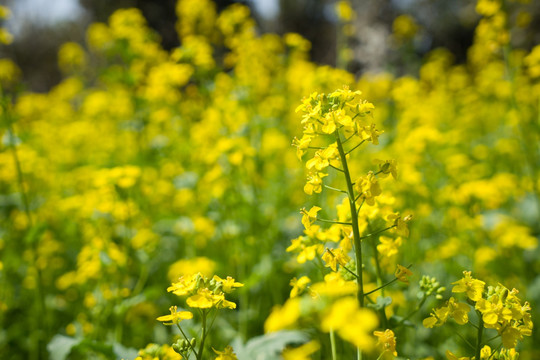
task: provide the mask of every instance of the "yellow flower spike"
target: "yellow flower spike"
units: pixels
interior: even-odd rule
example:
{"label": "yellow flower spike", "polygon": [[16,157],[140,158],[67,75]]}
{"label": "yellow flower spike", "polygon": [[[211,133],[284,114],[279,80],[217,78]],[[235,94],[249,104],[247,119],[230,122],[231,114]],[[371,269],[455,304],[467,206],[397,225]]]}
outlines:
{"label": "yellow flower spike", "polygon": [[223,351],[219,351],[213,348],[212,349],[218,356],[214,359],[217,360],[238,360],[238,359],[231,346],[226,346],[226,347]]}
{"label": "yellow flower spike", "polygon": [[461,280],[451,283],[456,286],[452,287],[452,292],[459,293],[466,292],[468,297],[473,301],[477,301],[481,299],[484,291],[485,282],[475,279],[471,277],[471,271],[463,271],[464,276]]}
{"label": "yellow flower spike", "polygon": [[394,333],[391,329],[387,329],[384,331],[376,331],[373,333],[378,339],[377,346],[381,354],[379,357],[381,359],[392,359],[398,355],[396,349],[396,338]]}
{"label": "yellow flower spike", "polygon": [[164,325],[172,325],[180,323],[183,320],[191,319],[193,318],[193,314],[191,312],[187,311],[182,311],[178,312],[177,310],[177,306],[171,306],[169,310],[170,310],[171,314],[169,315],[161,316],[156,319],[159,321],[164,322]]}
{"label": "yellow flower spike", "polygon": [[397,264],[397,268],[395,272],[395,276],[398,280],[407,284],[409,284],[409,279],[407,278],[413,274],[408,268],[407,268],[399,264]]}

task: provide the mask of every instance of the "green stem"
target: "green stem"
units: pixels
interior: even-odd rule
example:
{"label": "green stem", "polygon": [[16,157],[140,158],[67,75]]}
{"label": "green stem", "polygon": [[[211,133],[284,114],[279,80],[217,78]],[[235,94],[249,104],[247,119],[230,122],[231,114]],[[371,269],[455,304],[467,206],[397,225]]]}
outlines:
{"label": "green stem", "polygon": [[336,224],[345,225],[351,226],[353,224],[351,223],[345,222],[333,221],[335,220],[319,219],[318,217],[317,221],[323,222]]}
{"label": "green stem", "polygon": [[[341,264],[340,265],[341,267],[351,274],[356,278],[357,278],[357,274],[356,274],[345,266]],[[327,250],[334,258],[336,257],[332,250],[330,248],[326,248],[326,252]]]}
{"label": "green stem", "polygon": [[409,319],[416,313],[419,311],[425,302],[428,296],[424,293],[424,294],[420,302],[416,307],[414,310],[401,320],[398,323],[395,327],[395,328],[399,328],[400,327]]}
{"label": "green stem", "polygon": [[347,150],[346,155],[350,154],[353,151],[360,146],[366,141],[364,140],[362,140],[362,141],[348,151]]}
{"label": "green stem", "polygon": [[[357,268],[357,283],[358,285],[357,298],[360,307],[364,307],[364,295],[363,272],[363,266],[362,253],[361,238],[359,229],[357,209],[356,208],[355,195],[345,152],[342,143],[339,131],[335,132],[337,146],[343,168],[343,171],[347,185],[349,202],[353,232],[353,240],[356,260]],[[358,347],[358,359],[362,360],[362,352]]]}
{"label": "green stem", "polygon": [[347,193],[347,191],[339,189],[326,185],[324,185],[324,187],[330,190],[337,191],[335,192]]}
{"label": "green stem", "polygon": [[330,167],[336,170],[341,172],[345,172],[345,170],[338,168],[330,164],[329,167]]}
{"label": "green stem", "polygon": [[475,346],[470,343],[467,339],[460,334],[461,333],[456,332],[456,335],[458,335],[458,337],[462,339],[465,343],[473,349],[475,349]]}
{"label": "green stem", "polygon": [[202,356],[204,348],[204,345],[207,333],[206,323],[207,317],[207,313],[205,309],[203,309],[202,311],[201,309],[202,323],[202,332],[201,341],[199,347],[198,353],[196,354],[197,360],[202,360],[203,358]]}
{"label": "green stem", "polygon": [[[365,296],[369,295],[393,283],[399,279],[395,277],[394,279],[378,287],[377,288],[366,293],[363,295]],[[409,268],[413,265],[412,264],[407,267],[408,268]]]}
{"label": "green stem", "polygon": [[196,351],[194,347],[191,343],[190,339],[188,338],[179,324],[178,322],[177,324],[176,324],[181,333],[184,338],[189,344],[189,345],[191,348],[197,359],[199,358],[198,356],[198,352]]}
{"label": "green stem", "polygon": [[336,343],[335,334],[333,330],[334,329],[331,329],[329,334],[330,338],[331,348],[332,356],[332,360],[337,360],[337,354]]}
{"label": "green stem", "polygon": [[393,225],[386,228],[382,229],[370,234],[365,235],[365,236],[360,237],[361,240],[381,233],[385,231],[393,228],[397,226],[395,225]]}
{"label": "green stem", "polygon": [[359,231],[358,218],[355,201],[355,195],[345,153],[343,147],[339,131],[336,131],[336,142],[343,168],[343,171],[347,185],[353,232],[353,239],[355,250],[355,254],[357,266],[357,278],[358,288],[357,297],[360,307],[364,306],[363,271],[362,249],[360,232]]}
{"label": "green stem", "polygon": [[476,359],[480,359],[481,350],[482,346],[482,342],[483,330],[484,326],[483,325],[483,320],[482,315],[478,310],[477,313],[479,318],[479,322],[477,335],[476,354]]}

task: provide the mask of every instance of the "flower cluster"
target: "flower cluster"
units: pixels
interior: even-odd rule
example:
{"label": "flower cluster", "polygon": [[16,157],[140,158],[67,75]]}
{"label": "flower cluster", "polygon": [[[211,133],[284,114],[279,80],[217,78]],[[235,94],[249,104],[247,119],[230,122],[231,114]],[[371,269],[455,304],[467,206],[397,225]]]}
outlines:
{"label": "flower cluster", "polygon": [[[469,302],[476,311],[479,318],[479,324],[475,325],[479,330],[481,335],[483,329],[495,329],[501,338],[503,347],[509,350],[516,348],[518,340],[522,340],[524,336],[531,336],[533,325],[530,312],[531,308],[528,302],[523,302],[517,297],[518,291],[515,289],[509,290],[502,285],[486,287],[483,281],[473,278],[470,271],[463,271],[463,278],[453,283],[452,293],[465,293]],[[468,323],[471,306],[451,297],[444,305],[433,310],[430,316],[423,321],[424,326],[428,328],[445,324],[452,317],[458,324],[463,325]],[[484,349],[483,353],[489,352],[487,359],[491,354],[491,350]],[[483,339],[479,336],[479,343]]]}
{"label": "flower cluster", "polygon": [[236,288],[244,286],[229,276],[225,280],[216,275],[210,279],[199,273],[191,275],[183,276],[176,282],[166,289],[167,291],[179,296],[187,296],[186,302],[189,307],[193,308],[208,309],[212,308],[223,309],[221,308],[236,309],[236,304],[226,299],[224,295],[230,293]]}

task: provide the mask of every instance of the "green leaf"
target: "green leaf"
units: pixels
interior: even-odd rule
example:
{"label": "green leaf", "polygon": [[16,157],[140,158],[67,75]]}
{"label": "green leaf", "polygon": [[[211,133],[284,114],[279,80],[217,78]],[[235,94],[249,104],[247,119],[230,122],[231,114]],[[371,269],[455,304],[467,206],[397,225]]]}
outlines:
{"label": "green leaf", "polygon": [[375,304],[368,304],[367,307],[372,308],[376,310],[381,310],[388,306],[392,303],[392,298],[390,297],[384,297],[378,296]]}
{"label": "green leaf", "polygon": [[253,338],[243,345],[238,338],[234,343],[233,341],[233,348],[239,360],[251,360],[255,359],[260,360],[277,360],[281,359],[280,354],[287,345],[292,344],[302,344],[307,342],[310,338],[305,332],[288,330],[286,330],[263,335]]}
{"label": "green leaf", "polygon": [[55,335],[47,345],[47,349],[49,352],[51,360],[65,360],[71,351],[73,347],[78,345],[82,339],[77,339],[70,337],[62,335]]}
{"label": "green leaf", "polygon": [[117,360],[126,359],[135,359],[138,355],[138,350],[133,348],[128,348],[119,343],[114,343],[113,345],[113,349],[114,353],[116,356]]}

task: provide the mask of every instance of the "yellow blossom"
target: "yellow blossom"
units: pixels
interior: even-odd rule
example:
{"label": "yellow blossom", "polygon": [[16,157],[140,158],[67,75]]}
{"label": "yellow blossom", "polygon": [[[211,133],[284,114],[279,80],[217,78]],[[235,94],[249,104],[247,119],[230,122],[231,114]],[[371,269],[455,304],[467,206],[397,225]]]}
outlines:
{"label": "yellow blossom", "polygon": [[302,219],[302,223],[306,229],[309,229],[311,226],[315,221],[317,217],[317,213],[321,210],[321,208],[317,206],[313,206],[308,212],[304,209],[301,210],[302,215],[303,213]]}
{"label": "yellow blossom", "polygon": [[218,355],[215,359],[216,360],[238,360],[238,359],[234,353],[233,348],[230,346],[226,346],[226,348],[222,351],[214,350],[216,349],[212,348],[214,352]]}
{"label": "yellow blossom", "polygon": [[374,334],[378,339],[377,346],[381,354],[380,359],[392,359],[398,355],[396,349],[396,339],[393,331],[389,329],[384,330],[386,331],[375,331]]}
{"label": "yellow blossom", "polygon": [[298,279],[295,276],[290,282],[290,286],[292,286],[292,288],[290,294],[290,298],[294,298],[301,294],[307,286],[311,281],[308,276],[303,276]]}
{"label": "yellow blossom", "polygon": [[397,264],[397,268],[395,272],[395,276],[398,280],[407,284],[409,284],[409,280],[408,278],[410,275],[411,277],[413,273],[407,268],[399,264]]}
{"label": "yellow blossom", "polygon": [[222,291],[226,293],[231,293],[235,288],[242,287],[245,285],[243,284],[235,281],[235,279],[229,276],[228,275],[226,279],[221,279],[218,275],[214,275],[213,279],[218,282],[222,282]]}
{"label": "yellow blossom", "polygon": [[350,257],[340,248],[331,250],[327,248],[325,253],[324,253],[322,258],[325,263],[325,267],[330,267],[333,271],[337,271],[337,264],[344,266],[350,261]]}
{"label": "yellow blossom", "polygon": [[485,282],[475,279],[471,277],[471,271],[463,271],[464,277],[458,281],[451,284],[456,285],[452,288],[452,292],[459,293],[466,292],[468,297],[473,301],[477,301],[481,299],[484,289]]}
{"label": "yellow blossom", "polygon": [[161,316],[156,319],[159,321],[164,322],[165,325],[172,325],[177,324],[183,320],[189,319],[193,319],[193,314],[191,312],[187,311],[182,311],[178,312],[177,310],[177,306],[173,306],[169,308],[171,313],[170,315]]}
{"label": "yellow blossom", "polygon": [[315,353],[320,347],[319,343],[315,341],[311,341],[307,343],[295,348],[288,348],[284,349],[282,355],[284,360],[309,360],[311,354]]}
{"label": "yellow blossom", "polygon": [[283,306],[275,306],[270,314],[266,320],[264,324],[265,333],[275,332],[280,330],[289,328],[294,326],[300,316],[300,298],[296,297],[287,300]]}

